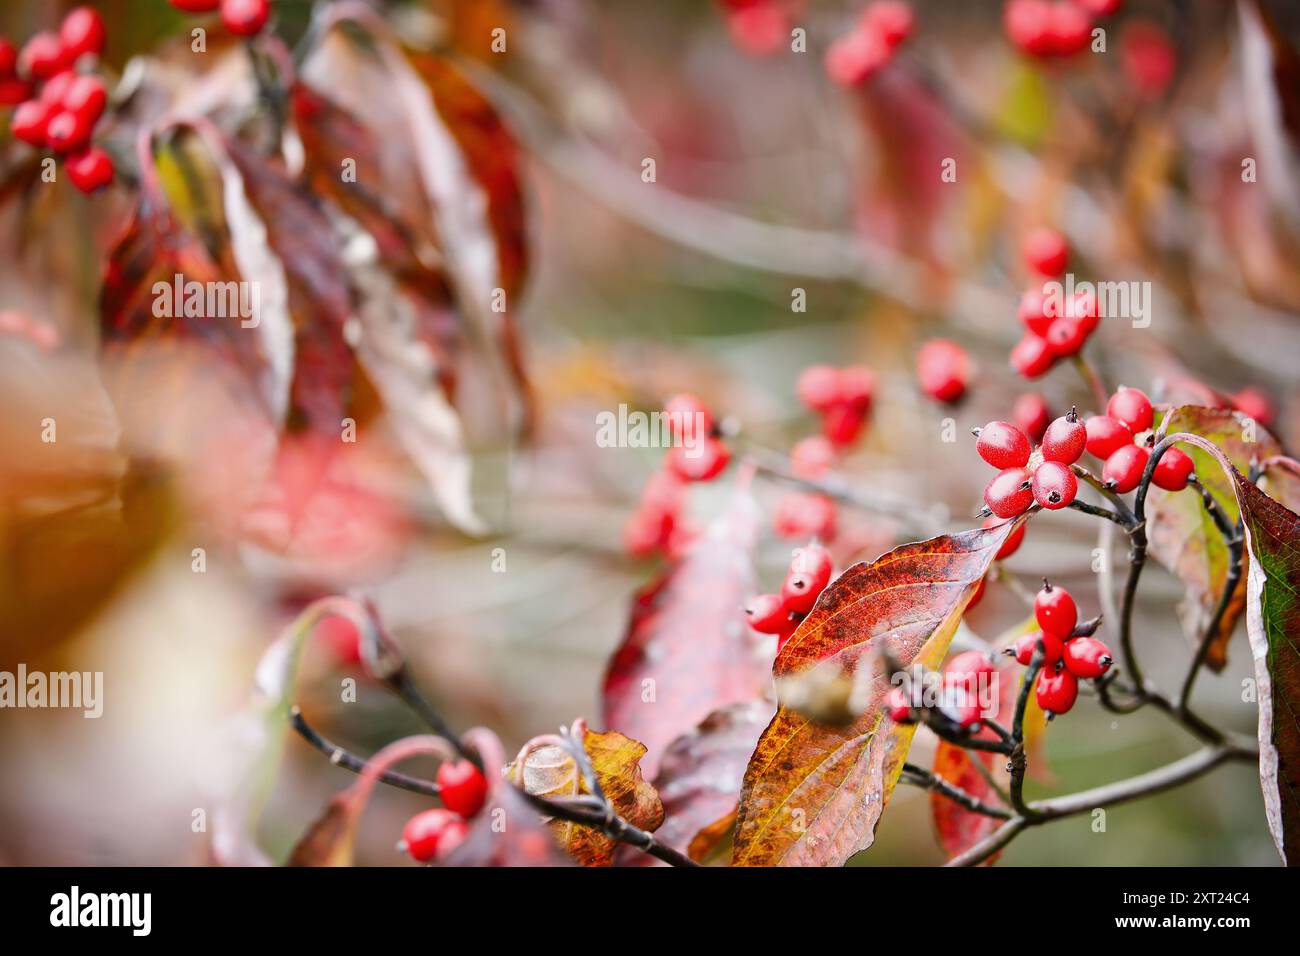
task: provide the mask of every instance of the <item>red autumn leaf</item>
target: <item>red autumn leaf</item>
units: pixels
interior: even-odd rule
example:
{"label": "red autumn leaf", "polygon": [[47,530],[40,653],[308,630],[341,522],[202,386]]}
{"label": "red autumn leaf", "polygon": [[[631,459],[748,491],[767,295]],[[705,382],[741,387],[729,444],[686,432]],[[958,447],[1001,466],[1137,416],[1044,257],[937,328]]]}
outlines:
{"label": "red autumn leaf", "polygon": [[[875,827],[902,769],[915,725],[896,725],[885,716],[883,702],[890,684],[888,675],[876,674],[870,682],[866,706],[852,723],[842,727],[818,723],[782,704],[761,738],[747,768],[737,821],[733,865],[840,865],[873,842]],[[885,651],[900,666],[937,667],[943,658],[965,608],[1015,521],[992,528],[942,536],[897,548],[874,561],[852,566],[822,594],[816,605],[778,655],[774,669],[778,679],[817,670],[859,678],[856,668],[877,666],[873,658]]]}
{"label": "red autumn leaf", "polygon": [[744,602],[752,595],[754,581],[751,559],[757,528],[756,505],[746,487],[737,491],[728,509],[691,548],[687,555],[636,597],[626,635],[609,663],[604,682],[604,724],[616,727],[646,745],[649,751],[644,762],[648,776],[657,768],[668,744],[722,706],[755,699],[770,680],[767,665],[756,653],[756,644],[743,611]]}

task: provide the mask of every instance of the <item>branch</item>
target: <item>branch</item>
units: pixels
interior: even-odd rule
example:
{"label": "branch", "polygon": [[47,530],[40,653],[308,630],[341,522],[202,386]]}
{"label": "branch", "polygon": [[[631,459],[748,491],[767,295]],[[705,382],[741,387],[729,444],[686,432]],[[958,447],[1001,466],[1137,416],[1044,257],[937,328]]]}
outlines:
{"label": "branch", "polygon": [[917,787],[937,793],[955,802],[970,811],[992,817],[1010,820],[1012,813],[1006,809],[986,804],[943,778],[912,764],[904,764],[902,780]]}

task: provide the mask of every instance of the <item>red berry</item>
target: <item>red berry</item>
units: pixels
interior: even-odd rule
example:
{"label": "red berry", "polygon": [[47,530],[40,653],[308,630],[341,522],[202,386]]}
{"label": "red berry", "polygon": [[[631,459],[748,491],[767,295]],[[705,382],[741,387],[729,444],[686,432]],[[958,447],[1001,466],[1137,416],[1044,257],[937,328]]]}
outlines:
{"label": "red berry", "polygon": [[855,408],[866,409],[870,407],[875,392],[875,376],[865,365],[847,366],[838,372],[839,400]]}
{"label": "red berry", "polygon": [[11,41],[0,35],[0,78],[8,78],[16,74],[17,69],[18,51]]}
{"label": "red berry", "polygon": [[1027,472],[1022,468],[1010,468],[1000,472],[987,485],[984,492],[984,501],[993,514],[1001,518],[1013,518],[1028,509],[1033,502],[1033,493],[1031,487],[1024,487],[1028,478]]}
{"label": "red berry", "polygon": [[894,687],[888,693],[886,699],[886,705],[889,718],[896,723],[909,723],[913,721],[912,709],[908,695],[902,687]]}
{"label": "red berry", "polygon": [[1045,336],[1045,340],[1054,358],[1065,358],[1077,355],[1087,341],[1087,333],[1079,322],[1069,317],[1062,317],[1055,320]]}
{"label": "red berry", "polygon": [[1074,297],[1065,303],[1065,316],[1076,321],[1085,338],[1093,333],[1100,323],[1100,318],[1097,300],[1095,295],[1085,290],[1079,290]]}
{"label": "red berry", "polygon": [[832,541],[836,533],[837,510],[834,501],[824,495],[797,493],[784,496],[774,508],[773,524],[776,534],[781,537],[798,538],[816,537],[824,541]]}
{"label": "red berry", "polygon": [[796,395],[805,406],[815,411],[825,411],[841,401],[840,372],[830,365],[813,365],[804,370],[800,375],[796,384]]}
{"label": "red berry", "polygon": [[1123,72],[1140,96],[1151,98],[1157,97],[1167,89],[1175,74],[1177,66],[1177,49],[1163,29],[1150,21],[1135,21],[1127,25],[1121,38],[1120,53]]}
{"label": "red berry", "polygon": [[980,681],[988,681],[996,671],[985,653],[974,650],[957,654],[944,666],[944,675],[945,681],[962,685],[972,693],[976,692]]}
{"label": "red berry", "polygon": [[1030,289],[1023,294],[1019,304],[1018,315],[1020,320],[1029,332],[1040,337],[1045,336],[1055,317],[1049,313],[1049,300],[1040,290]]}
{"label": "red berry", "polygon": [[1019,374],[1028,379],[1038,378],[1050,370],[1055,360],[1055,355],[1045,339],[1027,332],[1013,348],[1010,354],[1011,365]]}
{"label": "red berry", "polygon": [[972,596],[967,603],[963,613],[968,613],[974,609],[981,601],[986,591],[986,577],[981,577],[975,590]]}
{"label": "red berry", "polygon": [[1078,616],[1077,606],[1073,598],[1065,588],[1045,583],[1044,588],[1039,591],[1034,600],[1034,609],[1036,621],[1044,633],[1050,633],[1063,640],[1069,637],[1077,624]]}
{"label": "red berry", "polygon": [[789,622],[786,627],[777,633],[777,652],[779,653],[792,636],[794,635],[803,619],[803,615],[790,615]]}
{"label": "red berry", "polygon": [[37,100],[28,100],[17,107],[12,115],[10,123],[11,131],[16,138],[38,148],[46,145],[46,132],[50,114],[49,106]]}
{"label": "red berry", "polygon": [[1076,677],[1082,679],[1094,679],[1103,675],[1109,668],[1113,660],[1110,650],[1104,642],[1092,637],[1078,637],[1066,643],[1063,658],[1066,669]]}
{"label": "red berry", "polygon": [[1108,416],[1124,424],[1135,435],[1150,428],[1153,422],[1153,407],[1147,395],[1139,389],[1122,387],[1109,400],[1106,412]]}
{"label": "red berry", "polygon": [[1049,669],[1044,669],[1039,675],[1036,687],[1036,701],[1041,709],[1051,715],[1066,714],[1073,706],[1078,696],[1078,680],[1069,670],[1063,669],[1056,673]]}
{"label": "red berry", "polygon": [[31,84],[19,78],[11,76],[9,77],[0,77],[0,106],[12,106],[17,105],[29,99],[32,93]]}
{"label": "red berry", "polygon": [[765,634],[779,634],[786,631],[790,622],[790,613],[780,595],[774,594],[764,594],[753,598],[745,608],[745,612],[749,619],[749,624],[755,631]]}
{"label": "red berry", "polygon": [[240,36],[253,36],[260,32],[266,24],[270,15],[270,0],[221,0],[220,8],[222,22],[230,32]]}
{"label": "red berry", "polygon": [[1079,419],[1076,411],[1072,409],[1067,415],[1057,418],[1047,429],[1043,437],[1041,450],[1046,460],[1070,464],[1077,462],[1084,452],[1088,437],[1086,427]]}
{"label": "red berry", "polygon": [[1023,467],[1028,461],[1032,448],[1029,438],[1017,427],[1009,423],[1001,421],[993,421],[984,426],[979,433],[977,444],[977,452],[983,460],[995,468],[1002,469]]}
{"label": "red berry", "polygon": [[1036,470],[1033,477],[1032,490],[1034,500],[1044,508],[1050,510],[1057,510],[1067,507],[1077,496],[1077,480],[1069,466],[1057,461],[1044,461]]}
{"label": "red berry", "polygon": [[62,45],[73,63],[85,54],[98,55],[103,51],[106,33],[103,21],[99,13],[91,7],[83,6],[71,11],[63,20],[59,34]]}
{"label": "red berry", "polygon": [[820,545],[814,543],[794,550],[790,567],[791,573],[800,573],[809,575],[815,588],[819,592],[829,584],[833,571],[833,559],[829,551]]}
{"label": "red berry", "polygon": [[41,32],[32,36],[23,47],[19,57],[19,71],[29,78],[40,79],[47,79],[72,66],[72,61],[57,35],[51,32]]}
{"label": "red berry", "polygon": [[46,130],[48,145],[57,153],[68,153],[78,151],[88,144],[95,124],[87,116],[65,110],[57,113],[49,120]]}
{"label": "red berry", "polygon": [[1140,481],[1149,458],[1149,451],[1146,447],[1135,445],[1128,445],[1118,449],[1106,460],[1102,473],[1102,480],[1110,485],[1118,493],[1126,493],[1136,488]]}
{"label": "red berry", "polygon": [[676,395],[669,399],[664,408],[664,414],[671,432],[676,438],[702,439],[711,434],[715,424],[711,411],[697,396],[684,393]]}
{"label": "red berry", "polygon": [[106,105],[107,96],[104,84],[97,76],[81,75],[75,77],[69,84],[61,99],[63,108],[83,117],[93,124],[100,118]]}
{"label": "red berry", "polygon": [[1190,456],[1174,446],[1165,450],[1154,468],[1152,480],[1157,486],[1168,491],[1177,491],[1185,488],[1194,469],[1194,463]]}
{"label": "red berry", "polygon": [[881,34],[858,29],[850,32],[836,39],[827,50],[824,63],[828,77],[839,86],[852,87],[862,84],[890,61],[893,52]]}
{"label": "red berry", "polygon": [[914,27],[914,15],[910,5],[900,0],[879,0],[866,8],[860,22],[863,29],[877,33],[890,48],[895,48],[909,37]]}
{"label": "red berry", "polygon": [[440,789],[439,794],[445,808],[466,818],[475,816],[485,803],[488,791],[488,783],[483,773],[469,760],[461,759],[442,763],[439,767],[435,778]]}
{"label": "red berry", "polygon": [[63,100],[72,84],[80,76],[73,70],[69,69],[59,73],[44,82],[40,89],[39,100],[55,110],[64,109]]}
{"label": "red berry", "polygon": [[428,862],[436,858],[444,857],[463,841],[468,831],[467,823],[456,814],[443,808],[435,808],[418,814],[408,820],[404,828],[402,837],[406,851],[414,860]]}
{"label": "red berry", "polygon": [[730,453],[725,444],[719,438],[709,438],[701,443],[695,443],[690,447],[684,445],[671,448],[666,455],[665,462],[666,467],[685,481],[710,481],[723,471],[729,462]]}
{"label": "red berry", "polygon": [[1052,418],[1045,399],[1041,394],[1032,392],[1019,395],[1012,409],[1012,418],[1016,425],[1034,442],[1041,442]]}
{"label": "red berry", "polygon": [[1045,0],[1009,0],[1003,12],[1005,30],[1014,44],[1027,53],[1037,56],[1043,56],[1053,53],[1050,34],[1051,18],[1051,7]]}
{"label": "red berry", "polygon": [[825,436],[816,435],[805,438],[796,443],[790,451],[791,470],[796,476],[809,479],[817,478],[826,473],[833,465],[836,455],[832,442]]}
{"label": "red berry", "polygon": [[[995,556],[995,560],[1002,560],[1008,558],[1017,551],[1023,541],[1028,523],[1022,523],[1008,535]],[[982,527],[986,529],[999,526],[1006,521],[995,516],[984,520]]]}
{"label": "red berry", "polygon": [[932,339],[923,345],[917,356],[917,372],[922,390],[933,399],[946,403],[955,403],[965,394],[969,376],[969,360],[965,350],[959,345],[947,339]]}
{"label": "red berry", "polygon": [[1068,245],[1063,235],[1053,229],[1041,228],[1030,232],[1022,242],[1021,252],[1024,263],[1031,270],[1047,278],[1054,278],[1063,274],[1067,265],[1069,252]]}
{"label": "red berry", "polygon": [[1075,4],[1094,16],[1106,16],[1118,12],[1122,5],[1122,0],[1074,0]]}
{"label": "red berry", "polygon": [[1051,18],[1049,32],[1051,45],[1055,54],[1059,56],[1069,56],[1080,52],[1088,47],[1091,36],[1091,19],[1085,11],[1067,3],[1057,2],[1051,6]]}
{"label": "red berry", "polygon": [[644,488],[639,506],[628,519],[623,531],[624,544],[629,553],[635,556],[645,556],[668,545],[673,535],[686,493],[681,479],[666,469],[654,474]]}
{"label": "red berry", "polygon": [[192,13],[202,13],[216,11],[220,5],[221,0],[167,0],[174,7],[182,11]]}
{"label": "red berry", "polygon": [[797,614],[805,614],[813,608],[821,592],[816,586],[813,577],[806,573],[791,571],[787,575],[782,585],[781,592],[781,597],[787,610]]}
{"label": "red berry", "polygon": [[1087,438],[1086,449],[1089,453],[1104,461],[1120,448],[1133,444],[1133,435],[1126,425],[1106,415],[1097,415],[1089,418],[1085,424]]}
{"label": "red berry", "polygon": [[860,436],[866,421],[866,413],[862,407],[846,404],[835,404],[824,412],[822,424],[825,437],[837,447],[845,447],[853,443]]}
{"label": "red berry", "polygon": [[1017,639],[1012,648],[1016,661],[1022,665],[1028,666],[1040,642],[1044,649],[1044,665],[1053,665],[1063,657],[1065,644],[1060,637],[1050,633],[1041,631],[1035,631],[1023,635]]}
{"label": "red berry", "polygon": [[1275,419],[1275,410],[1272,402],[1268,396],[1259,389],[1252,387],[1247,387],[1233,396],[1233,404],[1238,411],[1254,420],[1267,428],[1272,427]]}

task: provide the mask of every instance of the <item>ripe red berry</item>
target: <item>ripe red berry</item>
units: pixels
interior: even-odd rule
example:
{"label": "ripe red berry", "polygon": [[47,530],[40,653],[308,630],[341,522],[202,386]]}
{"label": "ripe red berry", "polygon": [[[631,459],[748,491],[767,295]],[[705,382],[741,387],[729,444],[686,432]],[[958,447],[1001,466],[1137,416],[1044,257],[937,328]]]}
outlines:
{"label": "ripe red berry", "polygon": [[1087,335],[1082,325],[1072,317],[1062,317],[1055,320],[1044,339],[1055,358],[1067,358],[1078,354],[1086,343]]}
{"label": "ripe red berry", "polygon": [[1126,425],[1106,415],[1096,415],[1089,418],[1085,424],[1087,438],[1086,449],[1089,453],[1104,461],[1120,448],[1133,444],[1133,434]]}
{"label": "ripe red berry", "polygon": [[1109,668],[1113,660],[1110,650],[1104,642],[1092,637],[1078,637],[1066,643],[1063,658],[1067,670],[1079,679],[1094,679],[1103,675]]}
{"label": "ripe red berry", "polygon": [[1035,56],[1045,56],[1053,52],[1050,30],[1052,17],[1050,4],[1043,0],[1008,0],[1003,12],[1005,30],[1013,43],[1025,52]]}
{"label": "ripe red berry", "polygon": [[986,577],[981,577],[977,586],[972,596],[967,603],[963,613],[968,613],[974,609],[981,601],[986,591]]}
{"label": "ripe red berry", "polygon": [[1022,257],[1027,268],[1047,278],[1054,278],[1063,274],[1068,261],[1069,249],[1065,237],[1056,231],[1046,228],[1039,228],[1029,233],[1022,242],[1021,251]]}
{"label": "ripe red berry", "polygon": [[1036,686],[1036,701],[1041,709],[1051,715],[1066,714],[1073,706],[1078,696],[1078,681],[1074,674],[1064,668],[1056,672],[1048,667],[1040,672]]}
{"label": "ripe red berry", "polygon": [[14,76],[17,70],[18,51],[11,41],[0,35],[0,78],[6,78]]}
{"label": "ripe red berry", "polygon": [[1065,315],[1077,322],[1085,338],[1093,333],[1100,323],[1100,317],[1097,299],[1094,294],[1086,290],[1079,290],[1074,297],[1065,303]]}
{"label": "ripe red berry", "polygon": [[914,27],[914,14],[909,4],[900,0],[879,0],[866,8],[860,21],[862,29],[877,33],[891,49],[897,47],[909,37]]}
{"label": "ripe red berry", "polygon": [[858,29],[837,38],[827,50],[824,61],[827,76],[837,85],[849,88],[862,84],[888,63],[892,55],[892,49],[878,32]]}
{"label": "ripe red berry", "polygon": [[1262,391],[1253,387],[1247,387],[1233,396],[1233,404],[1238,411],[1254,420],[1267,428],[1272,427],[1275,419],[1275,410],[1271,399]]}
{"label": "ripe red berry", "polygon": [[1045,509],[1057,510],[1067,507],[1077,496],[1077,480],[1069,466],[1057,461],[1044,461],[1035,471],[1032,482],[1032,492],[1035,501]]}
{"label": "ripe red berry", "polygon": [[873,399],[875,390],[875,376],[867,366],[855,365],[842,368],[838,374],[839,400],[855,408],[868,409]]}
{"label": "ripe red berry", "polygon": [[841,403],[832,406],[823,413],[822,427],[825,437],[837,447],[846,447],[858,439],[866,422],[866,411],[860,406]]}
{"label": "ripe red berry", "polygon": [[645,556],[667,546],[672,538],[685,498],[685,491],[682,479],[665,469],[654,474],[644,487],[639,505],[629,518],[623,530],[624,545],[629,553],[635,556]]}
{"label": "ripe red berry", "polygon": [[796,476],[811,479],[819,477],[827,472],[834,464],[836,453],[831,440],[824,436],[816,435],[802,439],[794,445],[790,452],[791,470]]}
{"label": "ripe red berry", "polygon": [[240,36],[253,36],[260,32],[266,24],[270,15],[270,0],[221,0],[220,8],[222,22],[230,32]]}
{"label": "ripe red berry", "polygon": [[779,594],[764,594],[753,598],[745,608],[745,612],[749,619],[749,624],[755,631],[765,634],[779,634],[786,631],[790,622],[790,612]]}
{"label": "ripe red berry", "polygon": [[1127,445],[1118,449],[1106,460],[1102,473],[1102,480],[1119,493],[1126,493],[1136,488],[1140,481],[1149,458],[1149,451],[1146,447],[1135,445]]}
{"label": "ripe red berry", "polygon": [[1106,16],[1118,12],[1122,5],[1122,0],[1074,0],[1075,3],[1089,13],[1095,16]]}
{"label": "ripe red berry", "polygon": [[944,677],[946,682],[960,684],[972,693],[976,693],[980,682],[989,680],[996,670],[985,653],[975,650],[958,653],[944,667]]}
{"label": "ripe red berry", "polygon": [[1049,300],[1040,290],[1030,289],[1023,294],[1019,304],[1018,315],[1020,320],[1029,332],[1039,337],[1044,337],[1056,316],[1049,314]]}
{"label": "ripe red berry", "polygon": [[1035,595],[1034,606],[1035,618],[1040,628],[1046,633],[1050,633],[1064,640],[1073,632],[1078,620],[1077,606],[1073,598],[1065,588],[1045,582],[1044,587]]}
{"label": "ripe red berry", "polygon": [[90,7],[84,6],[73,9],[64,19],[59,32],[60,41],[72,62],[87,54],[98,55],[103,51],[106,33],[103,21],[98,11]]}
{"label": "ripe red berry", "polygon": [[1091,19],[1085,11],[1068,3],[1058,2],[1051,6],[1051,19],[1049,31],[1052,52],[1058,56],[1070,56],[1086,49],[1091,38]]}
{"label": "ripe red berry", "polygon": [[[1022,523],[1009,534],[995,556],[995,560],[1003,560],[1009,557],[1017,551],[1023,541],[1028,523]],[[1005,523],[1004,519],[995,516],[987,518],[981,526],[986,529],[999,526]]]}
{"label": "ripe red berry", "polygon": [[167,0],[175,8],[182,11],[192,13],[202,13],[216,11],[220,5],[221,0]]}
{"label": "ripe red berry", "polygon": [[775,53],[782,45],[790,30],[785,9],[771,0],[755,0],[742,5],[731,4],[732,9],[726,19],[729,32],[737,46],[746,53],[756,56],[766,56]]}
{"label": "ripe red berry", "polygon": [[841,398],[839,371],[830,365],[819,364],[808,367],[800,375],[796,383],[796,395],[805,406],[814,411],[825,411],[840,402]]}
{"label": "ripe red berry", "polygon": [[435,779],[440,789],[439,794],[445,808],[466,818],[475,816],[485,803],[488,791],[488,783],[483,773],[469,759],[443,762],[439,767]]}
{"label": "ripe red berry", "polygon": [[778,536],[792,538],[805,538],[815,537],[825,541],[832,541],[836,535],[837,509],[833,500],[823,495],[799,493],[792,493],[779,500],[774,510],[773,521],[774,531]]}
{"label": "ripe red berry", "polygon": [[1045,339],[1031,333],[1027,332],[1012,349],[1010,355],[1010,364],[1019,374],[1028,379],[1038,378],[1050,370],[1056,358],[1049,344]]}
{"label": "ripe red berry", "polygon": [[1145,393],[1135,388],[1121,387],[1109,400],[1106,413],[1110,417],[1124,424],[1135,435],[1150,428],[1153,422],[1153,407]]}
{"label": "ripe red berry", "polygon": [[1034,501],[1032,487],[1023,487],[1028,481],[1027,472],[1022,468],[1010,468],[1000,472],[987,485],[984,492],[984,501],[993,514],[1001,518],[1013,518],[1028,509]]}
{"label": "ripe red berry", "polygon": [[813,608],[821,592],[811,574],[791,570],[787,575],[783,582],[780,594],[785,606],[788,611],[799,614],[805,614]]}
{"label": "ripe red berry", "polygon": [[886,699],[886,706],[889,718],[896,723],[909,723],[913,721],[912,709],[907,692],[902,687],[894,687],[888,693]]}
{"label": "ripe red berry", "polygon": [[1015,424],[1034,442],[1041,442],[1051,421],[1051,415],[1045,399],[1040,393],[1031,392],[1020,395],[1013,406],[1012,417]]}
{"label": "ripe red berry", "polygon": [[818,592],[829,584],[833,571],[833,559],[829,551],[820,545],[814,543],[794,550],[789,571],[809,575]]}
{"label": "ripe red berry", "polygon": [[418,814],[408,820],[403,830],[402,838],[407,853],[414,859],[421,862],[428,862],[437,858],[443,858],[462,843],[468,831],[468,824],[456,814],[443,808],[435,808]]}
{"label": "ripe red berry", "polygon": [[695,443],[691,446],[683,445],[675,446],[669,450],[665,458],[665,466],[684,481],[709,481],[721,473],[729,463],[730,453],[725,444],[720,439],[711,437],[701,442]]}
{"label": "ripe red berry", "polygon": [[1041,452],[1046,460],[1060,462],[1068,465],[1078,461],[1084,452],[1088,437],[1086,427],[1079,419],[1076,411],[1072,408],[1067,415],[1057,418],[1047,429],[1043,436]]}
{"label": "ripe red berry", "polygon": [[89,75],[81,75],[75,77],[68,85],[61,98],[63,109],[77,114],[88,120],[93,125],[101,117],[107,102],[107,93],[103,82],[97,77]]}
{"label": "ripe red berry", "polygon": [[50,108],[39,100],[28,100],[17,107],[11,116],[10,129],[15,137],[38,148],[46,145],[46,132],[50,114]]}
{"label": "ripe red berry", "polygon": [[0,106],[12,106],[17,105],[29,99],[32,93],[31,84],[14,76],[0,78]]}
{"label": "ripe red berry", "polygon": [[917,372],[922,390],[933,399],[946,403],[955,403],[965,394],[970,373],[968,356],[963,348],[954,342],[944,339],[932,339],[923,345],[917,356]]}
{"label": "ripe red berry", "polygon": [[94,122],[84,115],[65,110],[55,113],[48,122],[46,130],[48,146],[57,153],[67,153],[79,151],[88,144],[94,127]]}
{"label": "ripe red berry", "polygon": [[1194,463],[1190,456],[1175,447],[1170,447],[1163,452],[1153,472],[1152,481],[1159,487],[1168,491],[1177,491],[1185,488],[1194,469]]}
{"label": "ripe red berry", "polygon": [[1016,426],[1003,421],[993,421],[985,425],[979,432],[977,444],[977,452],[983,460],[995,468],[1002,469],[1023,467],[1028,461],[1032,448],[1029,438]]}
{"label": "ripe red berry", "polygon": [[1125,27],[1120,43],[1121,64],[1124,74],[1140,96],[1154,99],[1164,93],[1175,75],[1177,67],[1177,48],[1162,28],[1150,21],[1132,21]]}
{"label": "ripe red berry", "polygon": [[1043,631],[1035,631],[1023,635],[1015,641],[1011,651],[1019,664],[1028,666],[1041,640],[1044,648],[1044,665],[1053,665],[1063,657],[1065,644],[1059,636]]}
{"label": "ripe red berry", "polygon": [[72,62],[58,36],[50,31],[34,34],[23,47],[19,57],[18,70],[29,78],[45,80],[70,67]]}
{"label": "ripe red berry", "polygon": [[701,440],[712,433],[715,425],[711,411],[697,396],[684,393],[673,396],[665,403],[664,414],[670,430],[674,437]]}
{"label": "ripe red berry", "polygon": [[63,109],[63,100],[72,84],[79,75],[73,70],[69,69],[59,73],[44,82],[40,90],[39,99],[56,110]]}
{"label": "ripe red berry", "polygon": [[68,156],[66,162],[66,167],[70,181],[80,191],[88,194],[111,185],[115,172],[114,164],[110,156],[101,148],[92,146],[82,151]]}

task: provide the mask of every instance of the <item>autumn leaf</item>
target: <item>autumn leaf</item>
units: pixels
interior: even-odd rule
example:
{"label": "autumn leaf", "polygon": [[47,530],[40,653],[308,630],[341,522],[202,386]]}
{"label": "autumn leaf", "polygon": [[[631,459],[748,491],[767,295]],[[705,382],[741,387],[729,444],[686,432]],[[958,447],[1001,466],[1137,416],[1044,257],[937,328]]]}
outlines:
{"label": "autumn leaf", "polygon": [[[617,732],[601,733],[585,730],[583,744],[602,790],[620,816],[641,830],[656,831],[664,820],[664,807],[654,787],[644,780],[640,765],[646,749],[643,745]],[[527,753],[522,770],[523,787],[529,793],[549,798],[569,798],[589,793],[576,762],[559,744],[547,744]],[[613,839],[590,827],[558,819],[549,823],[557,841],[583,866],[612,866],[618,844]],[[520,780],[520,768],[513,763],[507,770],[507,776]]]}
{"label": "autumn leaf", "polygon": [[737,490],[727,511],[714,522],[676,565],[636,596],[626,636],[609,663],[604,682],[604,724],[618,727],[647,746],[646,773],[654,773],[669,743],[720,707],[757,698],[770,681],[767,663],[760,658],[742,607],[755,590],[751,559],[757,528],[757,508],[747,486]]}
{"label": "autumn leaf", "polygon": [[[895,724],[884,715],[883,700],[890,685],[886,674],[877,675],[865,708],[850,726],[820,725],[783,704],[767,727],[747,768],[737,822],[733,865],[842,865],[849,857],[871,845],[878,820],[900,774],[915,727]],[[812,611],[779,653],[773,670],[779,678],[815,667],[851,674],[876,662],[870,658],[886,653],[900,668],[917,664],[932,668],[940,665],[965,608],[1015,521],[988,529],[943,536],[897,548],[873,562],[852,566],[823,593]]]}
{"label": "autumn leaf", "polygon": [[[1179,610],[1183,630],[1192,643],[1198,645],[1218,602],[1226,581],[1229,559],[1227,544],[1194,488],[1171,493],[1152,486],[1147,499],[1149,550],[1152,557],[1178,577],[1187,591]],[[1252,458],[1265,458],[1281,452],[1275,440],[1257,425],[1232,410],[1197,406],[1180,406],[1164,412],[1159,426],[1164,433],[1183,432],[1200,435],[1214,444],[1238,471],[1248,471]],[[1233,523],[1239,513],[1232,485],[1212,454],[1188,444],[1183,449],[1193,458],[1196,476]],[[1220,672],[1227,661],[1227,646],[1244,607],[1244,580],[1220,624],[1206,657],[1206,665]]]}

